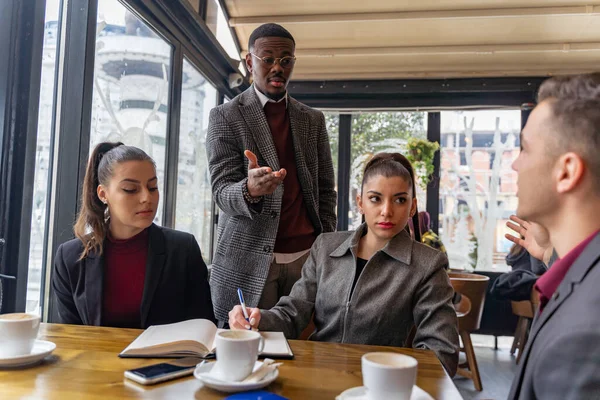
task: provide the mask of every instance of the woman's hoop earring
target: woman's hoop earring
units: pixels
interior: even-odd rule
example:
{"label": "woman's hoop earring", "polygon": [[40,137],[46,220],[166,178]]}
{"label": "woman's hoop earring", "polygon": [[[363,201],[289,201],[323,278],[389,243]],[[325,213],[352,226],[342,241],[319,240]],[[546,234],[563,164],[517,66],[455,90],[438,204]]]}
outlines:
{"label": "woman's hoop earring", "polygon": [[104,203],[106,206],[105,210],[104,211],[104,222],[107,223],[109,222],[110,218],[110,213],[108,205],[107,205],[105,201]]}

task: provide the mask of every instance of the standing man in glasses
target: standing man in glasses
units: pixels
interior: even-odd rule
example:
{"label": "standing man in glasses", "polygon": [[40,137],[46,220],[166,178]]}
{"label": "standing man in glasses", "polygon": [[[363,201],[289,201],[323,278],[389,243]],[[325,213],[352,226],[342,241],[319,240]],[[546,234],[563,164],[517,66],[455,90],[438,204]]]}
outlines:
{"label": "standing man in glasses", "polygon": [[335,214],[336,198],[334,172],[324,114],[300,103],[288,95],[287,86],[295,64],[295,40],[286,29],[276,24],[263,24],[251,34],[245,60],[253,80],[252,86],[229,102],[211,110],[206,144],[213,195],[220,210],[216,251],[213,260],[210,283],[216,318],[222,322],[228,321],[228,312],[238,303],[237,288],[242,288],[247,307],[272,308],[282,296],[288,295],[294,283],[300,278],[302,267],[316,238],[320,233],[334,231],[337,223]]}

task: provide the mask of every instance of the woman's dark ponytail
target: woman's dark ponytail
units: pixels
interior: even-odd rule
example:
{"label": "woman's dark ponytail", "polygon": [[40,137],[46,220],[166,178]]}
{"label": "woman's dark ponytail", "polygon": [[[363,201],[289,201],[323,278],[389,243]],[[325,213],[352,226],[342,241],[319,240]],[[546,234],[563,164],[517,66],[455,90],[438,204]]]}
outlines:
{"label": "woman's dark ponytail", "polygon": [[105,211],[107,206],[98,198],[97,191],[98,184],[100,184],[98,174],[100,163],[105,154],[117,147],[124,144],[119,142],[115,143],[104,142],[97,145],[94,149],[89,159],[84,180],[80,211],[76,222],[74,226],[74,234],[83,242],[83,250],[80,259],[87,257],[92,251],[101,254],[103,242],[106,236],[108,229],[105,219]]}

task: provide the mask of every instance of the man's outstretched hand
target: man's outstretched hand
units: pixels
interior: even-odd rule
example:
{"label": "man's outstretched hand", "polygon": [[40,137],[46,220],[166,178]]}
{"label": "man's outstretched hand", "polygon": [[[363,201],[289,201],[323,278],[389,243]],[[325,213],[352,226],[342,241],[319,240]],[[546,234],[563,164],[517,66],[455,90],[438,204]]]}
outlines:
{"label": "man's outstretched hand", "polygon": [[286,175],[286,169],[281,169],[278,171],[274,171],[269,167],[260,167],[256,155],[252,152],[245,149],[244,154],[249,161],[248,168],[248,191],[251,197],[258,197],[271,194],[276,190],[277,186],[282,183]]}

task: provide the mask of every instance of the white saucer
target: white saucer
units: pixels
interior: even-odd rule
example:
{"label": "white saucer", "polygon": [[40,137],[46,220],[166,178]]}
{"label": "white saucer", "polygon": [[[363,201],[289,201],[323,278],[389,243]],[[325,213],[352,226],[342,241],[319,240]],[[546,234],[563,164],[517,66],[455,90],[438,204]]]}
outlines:
{"label": "white saucer", "polygon": [[34,346],[30,354],[3,358],[0,358],[0,368],[11,368],[27,366],[35,364],[39,362],[54,351],[56,347],[55,343],[41,340],[35,340]]}
{"label": "white saucer", "polygon": [[[206,386],[213,389],[224,392],[231,393],[254,390],[262,388],[267,386],[277,379],[279,373],[277,369],[266,375],[261,381],[249,383],[239,382],[232,382],[224,381],[205,375],[209,373],[217,362],[211,362],[209,363],[204,363],[198,366],[194,372],[194,376],[201,381]],[[257,361],[254,367],[253,371],[256,371],[262,364],[262,362]]]}
{"label": "white saucer", "polygon": [[[359,386],[361,387],[356,387],[346,390],[336,397],[336,400],[367,400],[367,389],[363,386]],[[413,384],[413,389],[411,395],[410,400],[435,400],[429,394],[419,387]]]}

